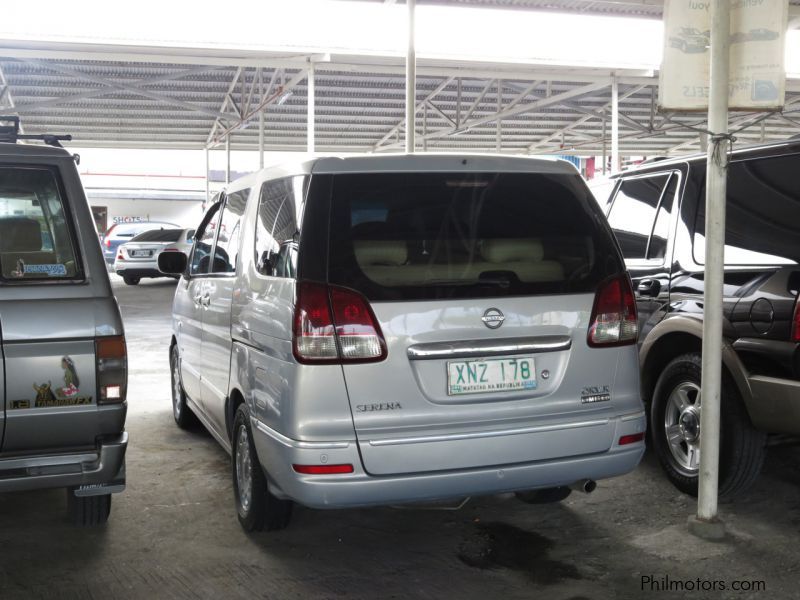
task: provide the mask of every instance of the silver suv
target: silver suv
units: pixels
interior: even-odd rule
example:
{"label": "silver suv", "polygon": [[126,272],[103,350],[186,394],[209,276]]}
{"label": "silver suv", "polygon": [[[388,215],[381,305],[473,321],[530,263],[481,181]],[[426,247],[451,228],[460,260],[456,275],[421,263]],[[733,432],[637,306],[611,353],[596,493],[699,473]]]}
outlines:
{"label": "silver suv", "polygon": [[0,128],[0,357],[0,492],[49,488],[67,488],[68,509],[75,522],[85,525],[104,523],[108,518],[112,493],[125,489],[126,349],[119,311],[109,282],[94,225],[72,155],[60,148],[16,144],[16,118],[13,126]]}
{"label": "silver suv", "polygon": [[239,520],[245,529],[277,529],[287,525],[293,502],[320,508],[395,504],[516,491],[528,501],[563,498],[572,484],[624,474],[634,469],[643,454],[645,419],[639,393],[636,307],[619,250],[600,210],[574,167],[564,162],[502,157],[412,156],[326,158],[266,170],[236,181],[203,218],[188,262],[181,253],[161,253],[158,266],[166,273],[184,273],[174,298],[171,355],[174,418],[183,427],[195,416],[232,455],[233,483]]}

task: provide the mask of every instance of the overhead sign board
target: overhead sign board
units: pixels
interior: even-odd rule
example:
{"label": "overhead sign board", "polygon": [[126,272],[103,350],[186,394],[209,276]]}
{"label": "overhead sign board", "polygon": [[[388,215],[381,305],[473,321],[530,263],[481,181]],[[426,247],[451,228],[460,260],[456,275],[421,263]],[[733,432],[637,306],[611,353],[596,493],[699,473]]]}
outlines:
{"label": "overhead sign board", "polygon": [[[730,55],[730,90],[729,107],[733,110],[778,110],[784,105],[785,91],[785,42],[788,14],[788,0],[731,0]],[[708,107],[710,59],[709,55],[712,0],[666,0],[664,16],[665,27],[663,61],[660,72],[659,105],[662,110],[685,111],[705,111]]]}

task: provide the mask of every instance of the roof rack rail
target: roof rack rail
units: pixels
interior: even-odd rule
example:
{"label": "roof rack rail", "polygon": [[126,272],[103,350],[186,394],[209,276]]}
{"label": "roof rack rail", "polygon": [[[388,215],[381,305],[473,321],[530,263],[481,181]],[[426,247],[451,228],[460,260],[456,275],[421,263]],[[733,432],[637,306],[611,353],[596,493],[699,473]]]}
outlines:
{"label": "roof rack rail", "polygon": [[19,132],[20,124],[19,116],[13,115],[8,116],[0,116],[0,142],[11,143],[15,143],[19,140],[39,140],[51,146],[62,148],[61,141],[72,141],[72,135],[40,134],[23,134]]}

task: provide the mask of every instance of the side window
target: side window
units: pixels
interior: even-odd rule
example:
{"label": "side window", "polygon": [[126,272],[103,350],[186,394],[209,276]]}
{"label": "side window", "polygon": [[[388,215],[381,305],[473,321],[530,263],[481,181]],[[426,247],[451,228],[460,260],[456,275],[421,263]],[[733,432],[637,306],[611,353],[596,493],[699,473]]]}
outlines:
{"label": "side window", "polygon": [[676,173],[671,176],[665,192],[658,208],[655,222],[648,246],[647,255],[647,259],[663,259],[666,253],[667,243],[669,236],[669,230],[672,220],[672,212],[675,201],[677,189],[680,178]]}
{"label": "side window", "polygon": [[209,210],[203,220],[203,222],[197,232],[194,242],[190,267],[190,275],[200,275],[209,273],[211,250],[214,242],[214,238],[219,225],[220,210],[221,202],[216,202]]}
{"label": "side window", "polygon": [[16,281],[51,279],[75,279],[83,276],[73,243],[71,219],[60,193],[55,172],[49,169],[36,168],[0,167],[0,279]]}
{"label": "side window", "polygon": [[297,254],[297,234],[300,220],[299,211],[302,207],[306,177],[299,176],[266,182],[262,186],[259,203],[256,236],[256,258],[259,270],[263,274],[272,276],[293,278],[296,274]]}
{"label": "side window", "polygon": [[214,259],[212,267],[212,273],[234,273],[237,267],[242,218],[244,213],[250,188],[227,195],[222,213],[221,222],[214,252]]}
{"label": "side window", "polygon": [[[800,226],[800,195],[798,191],[796,175],[800,166],[800,154],[733,162],[729,165],[727,188],[725,246],[725,263],[733,265],[776,265],[800,263]],[[693,245],[695,259],[700,265],[705,263],[705,201],[698,204]],[[699,197],[705,198],[704,187]]]}
{"label": "side window", "polygon": [[648,242],[656,220],[658,206],[663,191],[668,179],[669,175],[657,175],[649,177],[641,177],[624,181],[617,191],[608,219],[620,245],[624,258],[629,259],[647,259]]}

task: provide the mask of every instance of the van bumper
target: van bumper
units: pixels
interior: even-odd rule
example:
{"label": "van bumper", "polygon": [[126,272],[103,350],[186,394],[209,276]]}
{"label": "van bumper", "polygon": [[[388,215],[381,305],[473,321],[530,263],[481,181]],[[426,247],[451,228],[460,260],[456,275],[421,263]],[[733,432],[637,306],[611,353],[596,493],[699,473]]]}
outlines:
{"label": "van bumper", "polygon": [[[364,472],[356,441],[328,442],[301,442],[284,437],[256,419],[251,420],[255,446],[270,483],[270,491],[278,497],[290,499],[311,508],[338,508],[436,501],[568,485],[584,479],[598,480],[622,475],[634,470],[642,458],[645,448],[643,441],[623,446],[614,445],[607,451],[594,454],[487,467],[409,474],[375,476]],[[292,468],[293,464],[313,465],[328,464],[348,464],[353,466],[354,473],[333,475],[305,475],[296,473]],[[640,419],[627,419],[626,425],[644,432],[645,418],[643,413]]]}
{"label": "van bumper", "polygon": [[106,436],[99,442],[96,451],[0,458],[0,492],[19,491],[53,488],[77,488],[76,495],[95,495],[122,491],[125,486],[125,456],[128,440],[128,433],[124,432],[114,436]]}

